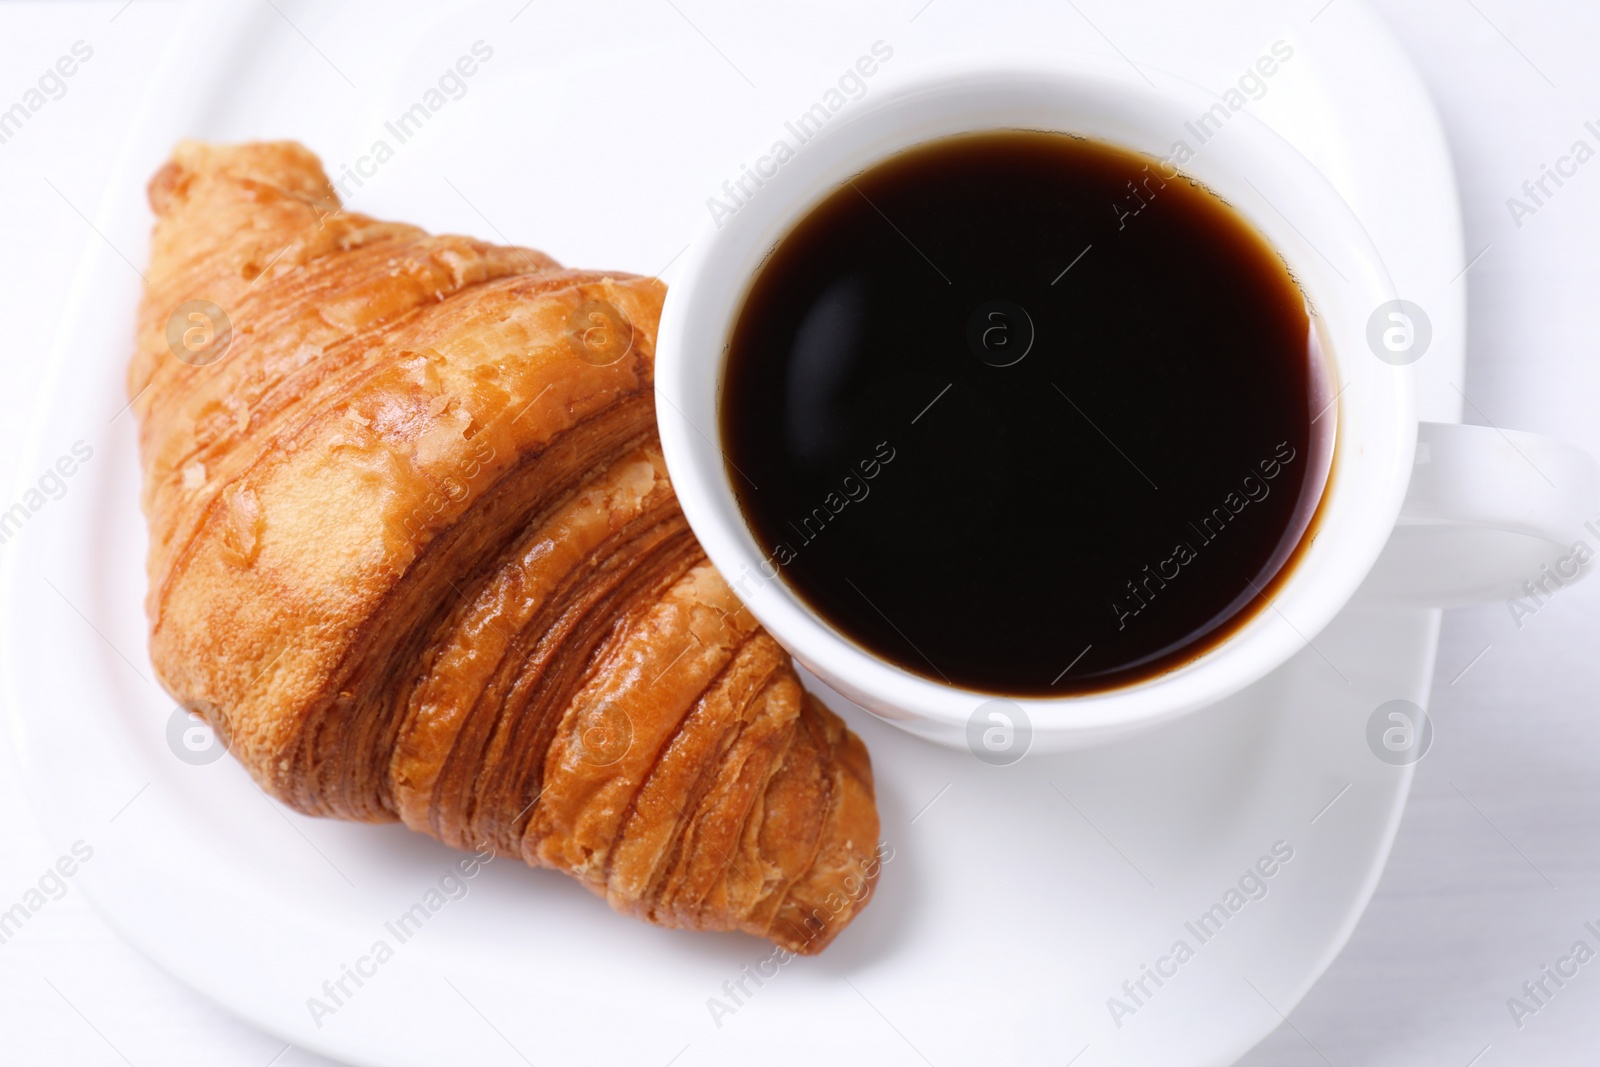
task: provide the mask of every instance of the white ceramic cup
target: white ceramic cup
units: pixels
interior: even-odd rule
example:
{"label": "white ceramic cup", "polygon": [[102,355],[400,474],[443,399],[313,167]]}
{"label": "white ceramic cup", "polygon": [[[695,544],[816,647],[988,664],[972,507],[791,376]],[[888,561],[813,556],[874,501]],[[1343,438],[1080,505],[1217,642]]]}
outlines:
{"label": "white ceramic cup", "polygon": [[[1261,678],[1301,650],[1354,597],[1437,607],[1510,595],[1566,552],[1599,501],[1595,463],[1586,453],[1547,438],[1477,426],[1418,423],[1407,347],[1422,326],[1391,305],[1398,295],[1359,221],[1324,177],[1288,143],[1246,112],[1235,114],[1203,145],[1186,128],[1217,102],[1179,84],[1153,87],[1139,78],[1106,71],[961,69],[888,86],[831,120],[784,163],[763,165],[762,185],[698,236],[666,301],[657,346],[658,422],[669,471],[687,518],[711,559],[769,631],[807,668],[860,706],[916,734],[950,745],[969,744],[969,724],[995,697],[909,672],[853,643],[791,590],[743,521],[720,449],[718,405],[729,335],[762,259],[793,226],[846,179],[903,149],[953,134],[1007,128],[1045,129],[1086,136],[1167,161],[1226,199],[1280,252],[1308,296],[1336,396],[1323,417],[1337,420],[1331,469],[1314,535],[1272,598],[1226,640],[1189,662],[1154,678],[1097,693],[1051,699],[1006,697],[1026,714],[1034,750],[1064,750],[1118,737],[1224,698]],[[1192,149],[1192,158],[1172,157],[1178,141]]]}

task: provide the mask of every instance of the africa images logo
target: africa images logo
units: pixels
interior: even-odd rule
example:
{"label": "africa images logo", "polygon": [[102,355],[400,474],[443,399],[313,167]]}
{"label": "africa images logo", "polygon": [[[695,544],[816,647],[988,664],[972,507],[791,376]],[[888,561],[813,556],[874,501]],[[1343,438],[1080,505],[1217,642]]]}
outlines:
{"label": "africa images logo", "polygon": [[219,739],[210,723],[198,713],[180,705],[174,708],[168,719],[165,732],[168,747],[177,758],[188,764],[198,766],[213,763],[227,753],[228,746]]}
{"label": "africa images logo", "polygon": [[1025,710],[1014,702],[1002,698],[981,703],[970,715],[966,727],[966,739],[969,750],[981,761],[993,766],[1008,766],[1016,763],[1024,757],[1031,746],[1032,734],[1031,722]]}

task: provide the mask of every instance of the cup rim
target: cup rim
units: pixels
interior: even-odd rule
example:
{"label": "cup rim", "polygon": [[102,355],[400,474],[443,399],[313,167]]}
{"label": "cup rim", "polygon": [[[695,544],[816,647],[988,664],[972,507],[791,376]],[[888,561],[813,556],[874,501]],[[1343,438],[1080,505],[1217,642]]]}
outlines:
{"label": "cup rim", "polygon": [[[1153,677],[1090,693],[1045,697],[986,692],[941,683],[887,662],[838,631],[780,578],[766,578],[758,565],[765,557],[742,517],[721,454],[718,410],[729,332],[761,259],[797,222],[846,178],[906,147],[962,132],[1010,128],[1043,128],[1101,140],[1150,155],[1152,127],[1176,130],[1216,101],[1187,83],[1155,74],[1156,85],[1092,61],[1073,68],[957,65],[907,77],[820,131],[730,219],[704,222],[667,297],[657,341],[658,422],[667,465],[686,517],[710,558],[756,617],[800,663],[867,710],[948,742],[985,703],[1002,699],[1022,709],[1036,739],[1109,736],[1211,704],[1261,678],[1307,646],[1353,595],[1380,553],[1399,515],[1409,477],[1417,428],[1412,369],[1382,362],[1359,345],[1368,311],[1395,297],[1393,286],[1365,229],[1331,183],[1295,148],[1245,108],[1178,168],[1216,190],[1282,255],[1314,306],[1335,385],[1335,449],[1317,519],[1274,597],[1218,644]],[[1104,134],[1120,123],[1144,140]],[[1011,110],[1024,122],[981,122]],[[1060,122],[1025,121],[1056,110]]]}

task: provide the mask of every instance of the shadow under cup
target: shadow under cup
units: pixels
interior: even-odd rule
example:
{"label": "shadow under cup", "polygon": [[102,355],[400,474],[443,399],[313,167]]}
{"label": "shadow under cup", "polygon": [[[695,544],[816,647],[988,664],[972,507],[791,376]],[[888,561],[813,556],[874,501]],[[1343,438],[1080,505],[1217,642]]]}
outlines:
{"label": "shadow under cup", "polygon": [[780,581],[844,639],[905,671],[967,690],[1027,698],[1101,693],[1157,678],[1213,650],[1268,607],[1314,535],[1335,452],[1334,377],[1311,306],[1280,254],[1240,213],[1176,166],[1106,143],[1054,132],[998,130],[937,138],[908,148],[856,174],[803,213],[755,270],[732,322],[717,412],[728,482],[761,553],[760,576]]}

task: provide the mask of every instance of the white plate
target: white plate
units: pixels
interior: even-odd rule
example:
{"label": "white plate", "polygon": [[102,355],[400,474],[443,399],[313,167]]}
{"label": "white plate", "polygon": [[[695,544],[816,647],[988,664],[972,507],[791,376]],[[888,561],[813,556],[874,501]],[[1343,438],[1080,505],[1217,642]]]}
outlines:
{"label": "white plate", "polygon": [[[81,437],[95,455],[5,548],[4,686],[15,745],[37,813],[62,848],[81,837],[95,852],[77,879],[107,919],[162,966],[240,1015],[296,1044],[359,1064],[672,1063],[933,1063],[1224,1064],[1277,1026],[1343,945],[1373,889],[1402,809],[1411,773],[1376,760],[1364,739],[1369,713],[1391,697],[1426,702],[1438,615],[1349,610],[1288,666],[1237,698],[1130,744],[1000,768],[912,739],[833,699],[873,752],[885,841],[894,849],[873,904],[822,958],[794,962],[736,999],[725,988],[769,954],[754,938],[664,932],[615,915],[564,877],[495,861],[403,945],[385,926],[434,887],[457,855],[405,830],[304,819],[264,798],[230,759],[197,767],[175,758],[165,737],[172,704],[151,681],[145,651],[143,549],[133,431],[121,387],[139,281],[149,221],[141,188],[177,136],[302,138],[339,174],[480,38],[494,54],[353,199],[361,211],[533,245],[577,265],[669,272],[710,195],[880,39],[895,50],[878,80],[957,53],[1055,58],[1115,51],[1222,91],[1278,38],[1296,50],[1252,108],[1296,142],[1352,199],[1404,293],[1434,313],[1435,346],[1422,365],[1424,418],[1454,419],[1463,330],[1460,233],[1445,143],[1419,82],[1396,45],[1356,0],[1312,22],[1267,0],[1212,10],[1175,0],[1134,9],[909,0],[762,11],[735,3],[494,4],[443,13],[426,3],[276,6],[187,9],[94,222],[107,239],[86,257],[56,341],[26,466],[42,468]],[[1204,944],[1188,927],[1279,841],[1294,851],[1254,900]],[[382,939],[396,952],[318,1026],[306,1003]],[[1122,990],[1181,939],[1195,955],[1137,1003]],[[1114,1022],[1107,1001],[1116,995],[1138,1011]],[[713,1018],[710,997],[736,1010]]]}

